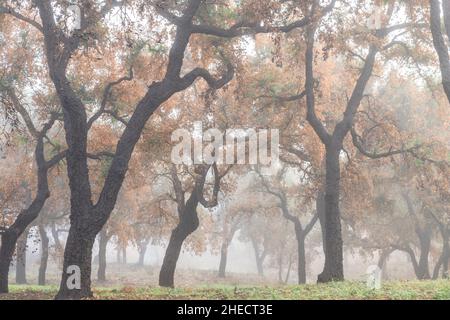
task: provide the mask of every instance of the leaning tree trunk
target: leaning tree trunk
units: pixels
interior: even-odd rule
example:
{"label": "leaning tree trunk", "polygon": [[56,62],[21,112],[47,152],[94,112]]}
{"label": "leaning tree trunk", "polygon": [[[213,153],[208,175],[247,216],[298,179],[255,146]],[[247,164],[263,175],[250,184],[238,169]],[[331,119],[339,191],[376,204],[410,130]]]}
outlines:
{"label": "leaning tree trunk", "polygon": [[105,228],[100,232],[99,243],[99,249],[98,260],[99,266],[98,264],[97,280],[101,282],[105,282],[106,280],[106,266],[107,268],[106,256],[108,240],[109,240]]}
{"label": "leaning tree trunk", "polygon": [[331,146],[327,146],[326,155],[326,175],[325,198],[325,245],[326,249],[324,270],[318,277],[318,282],[342,281],[344,279],[343,266],[343,243],[341,229],[339,202],[340,188],[340,164],[339,160],[340,148],[333,145]]}
{"label": "leaning tree trunk", "polygon": [[[0,293],[8,293],[8,279],[9,269],[16,246],[16,244],[20,236],[24,234],[29,234],[26,231],[29,225],[38,217],[39,213],[50,195],[48,188],[47,171],[49,167],[43,164],[43,143],[41,138],[36,146],[36,157],[39,168],[38,173],[38,191],[36,196],[29,207],[21,212],[11,226],[1,234],[1,239],[2,239],[0,251]],[[21,279],[17,279],[22,281],[24,277]]]}
{"label": "leaning tree trunk", "polygon": [[185,210],[180,216],[180,221],[177,227],[172,232],[164,258],[159,277],[159,285],[163,287],[174,287],[174,276],[177,263],[182,247],[183,243],[187,237],[197,229],[199,225],[199,221],[196,209],[197,205],[194,200],[194,204],[187,204]]}
{"label": "leaning tree trunk", "polygon": [[221,253],[219,266],[218,277],[221,278],[225,278],[226,274],[226,269],[228,257],[228,249],[232,241],[237,230],[237,228],[233,227],[230,233],[229,237],[225,238],[223,242],[221,248]]}
{"label": "leaning tree trunk", "polygon": [[177,263],[181,250],[183,243],[187,236],[186,234],[181,231],[177,228],[172,233],[164,258],[159,277],[159,285],[163,287],[174,287],[174,276]]}
{"label": "leaning tree trunk", "polygon": [[49,237],[48,237],[44,226],[43,225],[39,225],[39,230],[41,245],[41,257],[39,270],[38,279],[38,284],[42,286],[46,285],[46,274],[48,261],[49,253]]}
{"label": "leaning tree trunk", "polygon": [[[45,161],[44,154],[44,148],[43,137],[41,136],[38,140],[35,151],[36,163],[38,167],[37,178],[37,192],[35,197],[28,208],[21,211],[12,225],[2,233],[2,241],[0,251],[0,293],[8,293],[8,279],[9,269],[18,239],[25,232],[30,224],[38,217],[39,213],[50,195],[48,184],[47,174],[52,165],[56,164],[57,162],[51,164]],[[50,123],[43,128],[42,132],[47,132],[53,123]]]}
{"label": "leaning tree trunk", "polygon": [[16,262],[16,283],[19,284],[27,284],[26,271],[26,264],[27,260],[26,258],[27,250],[28,230],[23,233],[23,234],[19,239],[17,243]]}

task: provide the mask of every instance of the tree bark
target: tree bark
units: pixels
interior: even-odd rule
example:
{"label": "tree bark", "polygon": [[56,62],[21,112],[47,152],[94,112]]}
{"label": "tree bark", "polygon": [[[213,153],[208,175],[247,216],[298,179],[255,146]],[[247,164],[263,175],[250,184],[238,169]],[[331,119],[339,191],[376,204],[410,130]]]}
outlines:
{"label": "tree bark", "polygon": [[20,212],[13,224],[3,232],[1,236],[2,240],[0,251],[0,293],[8,293],[8,279],[9,269],[18,239],[38,216],[47,199],[49,198],[50,194],[48,184],[48,171],[53,165],[57,164],[62,157],[62,155],[57,156],[46,162],[44,155],[44,143],[43,138],[53,125],[56,120],[57,119],[52,116],[51,120],[45,124],[43,128],[36,138],[37,142],[35,150],[35,160],[38,168],[37,173],[37,192],[35,197],[29,206]]}
{"label": "tree bark", "polygon": [[[447,96],[449,103],[450,101],[450,59],[449,48],[445,41],[442,30],[441,11],[441,4],[440,0],[430,0],[430,27],[433,39],[433,43],[439,58],[441,72],[442,78],[442,83],[444,91]],[[450,15],[448,11],[450,8],[450,3],[448,0],[444,0],[444,23],[447,34],[450,41]]]}
{"label": "tree bark", "polygon": [[305,236],[302,230],[297,230],[297,227],[296,230],[296,234],[298,251],[298,284],[306,284],[306,260],[305,241]]}
{"label": "tree bark", "polygon": [[184,233],[183,233],[176,228],[172,233],[164,258],[159,277],[159,285],[163,287],[167,287],[174,288],[174,279],[175,271],[177,263],[181,250],[184,241],[186,237]]}
{"label": "tree bark", "polygon": [[[64,256],[63,272],[59,292],[55,298],[58,300],[67,300],[74,299],[78,300],[84,298],[89,298],[93,296],[91,289],[91,273],[92,251],[97,232],[86,233],[78,231],[69,232],[67,240]],[[79,279],[81,286],[78,288],[69,287],[70,281],[74,275],[79,277]],[[68,272],[72,266],[78,267],[80,272],[79,276],[76,273],[69,274]],[[73,223],[70,229],[78,227]]]}
{"label": "tree bark", "polygon": [[164,258],[159,277],[159,285],[163,287],[174,287],[174,279],[175,271],[183,243],[187,237],[197,229],[199,225],[199,221],[196,209],[198,202],[196,201],[192,201],[188,203],[184,212],[181,216],[179,224],[172,232]]}
{"label": "tree bark", "polygon": [[27,259],[26,254],[27,256],[27,246],[28,234],[28,230],[21,235],[21,236],[18,240],[17,244],[16,255],[16,283],[19,284],[27,284],[26,269]]}
{"label": "tree bark", "polygon": [[[227,73],[216,81],[207,70],[197,67],[183,76],[181,74],[185,52],[190,38],[194,31],[192,21],[201,3],[201,0],[189,1],[187,8],[176,24],[176,32],[173,45],[170,50],[166,73],[163,79],[150,85],[145,95],[137,104],[118,142],[102,189],[95,205],[93,203],[87,161],[87,150],[88,132],[94,122],[104,113],[108,98],[114,85],[132,79],[131,75],[106,86],[100,110],[88,120],[85,105],[73,88],[67,76],[67,68],[73,55],[82,45],[81,36],[87,28],[99,22],[117,3],[109,0],[100,14],[93,19],[85,19],[81,29],[70,36],[60,36],[64,33],[58,26],[52,1],[36,1],[42,24],[40,29],[44,36],[45,52],[49,73],[64,111],[64,127],[68,149],[66,155],[68,176],[71,196],[70,227],[64,258],[64,269],[58,299],[76,299],[91,296],[90,281],[90,263],[94,239],[108,220],[117,200],[118,195],[126,175],[132,154],[146,124],[153,113],[174,94],[188,88],[199,78],[204,78],[212,89],[220,89],[234,77],[234,69],[231,63],[227,63]],[[82,288],[78,290],[67,290],[66,285],[67,276],[66,268],[73,265],[80,266],[82,274]]]}
{"label": "tree bark", "polygon": [[41,257],[39,271],[38,280],[38,284],[42,286],[46,285],[46,274],[48,261],[49,253],[49,239],[46,232],[45,228],[43,225],[39,225],[39,230],[41,245]]}
{"label": "tree bark", "polygon": [[322,246],[324,254],[325,257],[326,255],[326,241],[325,243],[326,235],[326,230],[325,203],[325,196],[324,191],[320,190],[317,197],[316,202],[316,210],[318,214],[318,217],[321,229],[322,239]]}
{"label": "tree bark", "polygon": [[5,231],[1,236],[2,241],[0,251],[0,293],[8,293],[8,279],[9,271],[15,249],[15,245],[18,238],[13,234],[11,232]]}
{"label": "tree bark", "polygon": [[429,270],[429,256],[431,245],[431,241],[432,231],[431,226],[427,225],[423,230],[418,231],[419,238],[420,242],[420,255],[418,264],[415,270],[417,278],[421,280],[427,279],[431,278]]}
{"label": "tree bark", "polygon": [[341,229],[339,202],[340,188],[340,166],[339,155],[341,148],[334,146],[327,146],[326,153],[326,175],[325,198],[325,244],[326,250],[324,270],[318,277],[318,282],[342,281],[344,279],[343,264],[343,243]]}
{"label": "tree bark", "polygon": [[107,268],[106,256],[108,240],[107,232],[104,227],[100,233],[99,242],[99,249],[98,260],[99,266],[98,264],[97,280],[100,282],[105,282],[106,280],[106,266]]}
{"label": "tree bark", "polygon": [[[174,164],[171,168],[172,183],[175,191],[179,221],[178,225],[172,232],[164,258],[159,277],[159,285],[163,287],[174,287],[174,277],[176,266],[181,250],[183,243],[187,237],[195,231],[199,226],[199,220],[197,210],[199,204],[206,208],[211,208],[216,206],[218,202],[218,194],[220,190],[220,182],[223,177],[228,171],[221,175],[218,170],[217,164],[210,165],[204,165],[196,167],[196,175],[194,186],[190,196],[185,202],[185,192],[183,189],[182,184],[177,174],[176,166]],[[206,201],[203,194],[205,185],[206,176],[211,168],[213,168],[214,178],[213,194],[211,200]]]}

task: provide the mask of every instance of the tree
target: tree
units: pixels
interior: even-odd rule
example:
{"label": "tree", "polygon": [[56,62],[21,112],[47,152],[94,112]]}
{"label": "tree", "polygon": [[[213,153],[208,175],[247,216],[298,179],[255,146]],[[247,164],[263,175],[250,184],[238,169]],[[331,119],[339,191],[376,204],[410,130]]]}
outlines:
{"label": "tree", "polygon": [[[430,0],[430,27],[434,46],[439,58],[442,80],[444,91],[450,103],[450,60],[449,47],[445,39],[442,26],[444,26],[444,30],[448,38],[447,41],[450,41],[450,0]],[[442,22],[441,15],[443,11],[443,20]],[[441,2],[442,4],[442,12],[441,9]]]}
{"label": "tree", "polygon": [[304,226],[302,223],[298,215],[292,214],[289,204],[286,189],[286,185],[291,182],[285,182],[286,177],[285,176],[287,168],[283,167],[276,176],[275,183],[277,183],[277,187],[273,187],[274,181],[270,185],[266,178],[259,173],[258,174],[265,192],[277,198],[278,205],[281,210],[283,217],[293,224],[297,243],[297,250],[298,284],[306,284],[306,258],[305,241],[307,236],[313,228],[319,217],[317,209],[310,220]]}
{"label": "tree", "polygon": [[238,204],[233,204],[233,202],[227,202],[222,206],[220,210],[221,228],[220,232],[221,236],[220,253],[220,258],[218,272],[218,278],[226,278],[226,270],[228,258],[228,250],[231,243],[236,233],[241,227],[241,226],[249,216],[245,209]]}
{"label": "tree", "polygon": [[340,196],[341,161],[340,157],[345,138],[351,130],[355,116],[363,99],[365,90],[370,79],[374,68],[377,54],[384,51],[388,50],[399,43],[394,41],[383,44],[391,33],[417,25],[413,23],[406,23],[392,26],[388,26],[393,10],[392,3],[388,9],[388,16],[383,23],[383,27],[368,33],[369,48],[365,57],[355,54],[364,62],[350,96],[346,102],[345,110],[342,115],[342,119],[336,122],[331,133],[327,125],[317,116],[316,101],[317,82],[314,75],[315,48],[316,37],[320,23],[329,10],[318,10],[312,9],[309,14],[317,17],[315,21],[307,26],[306,31],[305,70],[305,83],[307,120],[325,147],[325,178],[324,193],[325,213],[324,230],[325,240],[325,264],[323,272],[318,277],[318,282],[325,282],[344,279],[343,264],[343,246],[339,206]]}
{"label": "tree", "polygon": [[[173,43],[168,56],[167,68],[161,80],[154,81],[147,89],[145,94],[134,109],[117,144],[105,182],[97,202],[92,202],[87,160],[88,132],[93,123],[105,114],[116,115],[106,107],[112,88],[127,80],[131,80],[132,76],[126,76],[111,82],[105,88],[100,109],[89,120],[86,110],[86,106],[68,76],[68,67],[73,57],[82,46],[88,47],[93,34],[96,35],[96,27],[114,8],[124,6],[125,2],[109,1],[101,7],[87,1],[84,5],[81,18],[81,28],[71,33],[63,27],[61,21],[64,17],[60,16],[57,12],[66,12],[66,4],[55,4],[46,0],[32,2],[32,7],[37,6],[41,23],[16,11],[13,6],[1,5],[1,12],[31,25],[39,32],[43,34],[48,73],[54,85],[64,113],[64,125],[68,149],[66,154],[67,168],[71,191],[71,225],[66,245],[60,290],[57,297],[63,299],[88,297],[92,295],[90,285],[92,247],[96,236],[108,219],[114,207],[119,191],[124,180],[132,153],[146,123],[155,111],[173,95],[186,89],[199,79],[204,79],[212,90],[220,89],[233,78],[234,69],[229,61],[225,63],[226,70],[220,78],[216,80],[205,68],[195,68],[181,77],[184,55],[192,35],[203,34],[225,38],[233,38],[247,34],[277,32],[287,32],[304,26],[310,21],[307,17],[283,26],[262,25],[257,21],[240,21],[228,28],[222,28],[212,25],[194,23],[194,18],[202,5],[208,5],[200,0],[192,0],[172,8],[157,1],[148,4],[151,8],[170,22],[176,29]],[[81,290],[68,290],[66,283],[69,275],[65,272],[70,265],[78,265],[81,270]],[[141,1],[135,1],[129,5],[139,6]]]}
{"label": "tree", "polygon": [[[20,103],[12,89],[9,89],[8,94],[12,100],[16,110],[20,113],[26,124],[29,132],[36,141],[36,145],[34,153],[37,173],[37,188],[35,196],[29,206],[19,213],[11,225],[2,229],[1,235],[0,262],[0,292],[4,293],[8,291],[8,278],[9,268],[18,239],[38,216],[47,199],[50,195],[48,184],[48,171],[66,156],[64,152],[56,154],[50,160],[46,160],[45,156],[44,141],[49,131],[53,126],[59,115],[55,112],[48,122],[44,124],[41,130],[37,130],[25,108]],[[26,240],[18,251],[23,253],[26,249]],[[27,281],[21,277],[19,282]]]}
{"label": "tree", "polygon": [[[220,184],[223,177],[228,173],[229,168],[221,174],[216,164],[211,165],[200,165],[195,169],[193,186],[187,199],[185,195],[188,191],[178,176],[177,168],[173,165],[170,170],[171,180],[173,185],[177,206],[177,210],[179,218],[179,222],[175,229],[173,229],[165,254],[159,278],[159,285],[165,287],[174,287],[174,275],[176,266],[181,250],[183,243],[187,237],[197,229],[199,224],[197,208],[200,203],[204,208],[212,208],[218,205],[218,196],[220,189]],[[214,182],[212,188],[211,200],[206,200],[204,194],[206,179],[211,168],[214,176]]]}
{"label": "tree", "polygon": [[15,264],[16,268],[16,273],[15,278],[16,284],[27,284],[26,268],[27,264],[27,252],[28,244],[29,230],[25,230],[17,242],[16,255],[16,260]]}
{"label": "tree", "polygon": [[38,280],[38,284],[42,286],[46,285],[46,273],[49,255],[49,238],[46,231],[45,227],[41,224],[37,227],[39,228],[39,232],[41,249],[41,259],[39,269]]}
{"label": "tree", "polygon": [[99,244],[98,263],[97,280],[100,282],[105,282],[106,280],[106,271],[107,263],[106,258],[107,246],[109,241],[111,237],[107,230],[107,226],[103,226],[105,227],[101,230],[99,237]]}

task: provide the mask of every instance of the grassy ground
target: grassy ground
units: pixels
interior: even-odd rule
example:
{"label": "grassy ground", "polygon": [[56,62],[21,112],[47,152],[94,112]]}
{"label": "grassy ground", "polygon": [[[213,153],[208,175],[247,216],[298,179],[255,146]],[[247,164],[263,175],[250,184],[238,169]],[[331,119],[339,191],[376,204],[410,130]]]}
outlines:
{"label": "grassy ground", "polygon": [[[291,299],[295,300],[322,299],[350,299],[354,300],[367,299],[428,299],[450,300],[450,280],[440,280],[438,281],[417,281],[385,282],[380,290],[370,290],[362,282],[347,282],[315,285],[315,284],[300,286],[260,286],[256,287],[236,286],[238,287],[223,285],[191,288],[169,289],[164,289],[157,287],[136,288],[132,287],[110,288],[94,288],[95,299],[108,300],[112,299],[125,300],[136,299],[140,300],[191,299],[267,299],[272,300]],[[39,299],[52,299],[56,292],[56,286],[41,287],[35,286],[23,286],[11,285],[9,294],[0,295],[0,300]]]}

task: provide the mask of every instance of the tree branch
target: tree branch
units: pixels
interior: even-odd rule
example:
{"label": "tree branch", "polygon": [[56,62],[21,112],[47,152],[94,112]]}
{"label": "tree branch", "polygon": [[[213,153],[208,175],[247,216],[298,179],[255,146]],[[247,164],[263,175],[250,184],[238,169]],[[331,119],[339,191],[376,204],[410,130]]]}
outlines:
{"label": "tree branch", "polygon": [[400,148],[402,149],[394,150],[392,146],[388,151],[380,153],[366,151],[364,147],[362,142],[362,138],[357,134],[355,129],[352,126],[351,132],[352,140],[353,144],[358,150],[363,155],[372,159],[378,159],[387,157],[400,154],[409,153],[411,154],[414,151],[420,148],[422,146],[418,145],[417,145],[413,147],[405,149],[406,148]]}
{"label": "tree branch", "polygon": [[[197,180],[194,188],[194,192],[196,192],[199,201],[203,207],[208,208],[212,208],[218,205],[218,196],[220,189],[220,182],[224,175],[221,175],[218,170],[216,162],[212,166],[203,166],[201,170],[204,170],[200,175],[199,179]],[[211,199],[208,202],[204,197],[204,188],[206,176],[208,172],[210,167],[212,167],[214,175],[214,180],[213,191]],[[228,168],[227,172],[230,170]]]}
{"label": "tree branch", "polygon": [[31,25],[32,26],[42,33],[43,32],[43,28],[42,27],[39,23],[34,20],[23,15],[8,7],[0,6],[0,14],[7,14],[12,16]]}
{"label": "tree branch", "polygon": [[316,29],[315,27],[310,27],[307,31],[307,44],[305,56],[305,67],[306,79],[305,86],[307,105],[307,120],[314,130],[324,145],[328,145],[331,139],[331,135],[327,131],[322,122],[318,119],[315,108],[315,96],[314,89],[315,85],[314,72],[314,40]]}
{"label": "tree branch", "polygon": [[226,68],[227,66],[227,71],[223,74],[221,78],[215,79],[206,69],[200,68],[196,68],[191,71],[181,78],[181,80],[178,86],[179,90],[183,90],[190,86],[198,78],[203,78],[207,83],[212,90],[216,90],[221,88],[233,79],[234,75],[234,68],[231,63],[227,63]]}
{"label": "tree branch", "polygon": [[92,126],[95,121],[97,121],[100,116],[105,113],[110,114],[121,122],[126,124],[126,121],[117,116],[113,111],[107,111],[106,108],[107,104],[112,92],[112,89],[117,86],[126,81],[132,81],[134,77],[133,68],[131,67],[127,76],[124,76],[115,81],[108,83],[104,90],[99,110],[90,118],[87,125],[89,130]]}

